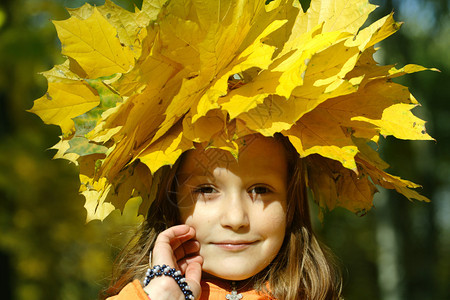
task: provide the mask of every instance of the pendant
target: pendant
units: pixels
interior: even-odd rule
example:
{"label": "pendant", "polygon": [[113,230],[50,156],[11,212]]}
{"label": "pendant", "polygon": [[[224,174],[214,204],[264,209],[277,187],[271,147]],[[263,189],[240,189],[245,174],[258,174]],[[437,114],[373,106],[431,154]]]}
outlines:
{"label": "pendant", "polygon": [[233,281],[231,284],[231,290],[232,288],[231,294],[227,294],[226,297],[227,300],[238,300],[243,298],[242,294],[238,294],[236,286],[236,283]]}

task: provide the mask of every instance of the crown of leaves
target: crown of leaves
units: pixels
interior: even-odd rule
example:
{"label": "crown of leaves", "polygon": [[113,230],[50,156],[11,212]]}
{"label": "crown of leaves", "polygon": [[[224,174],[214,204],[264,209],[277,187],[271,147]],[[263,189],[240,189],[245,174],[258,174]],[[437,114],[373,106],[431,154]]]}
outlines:
{"label": "crown of leaves", "polygon": [[88,5],[70,11],[71,18],[61,21],[54,21],[66,61],[43,74],[48,80],[48,92],[36,101],[31,111],[40,116],[45,123],[60,125],[62,132],[61,141],[53,147],[58,150],[55,157],[67,159],[77,164],[80,170],[81,192],[86,198],[87,220],[103,219],[116,208],[123,209],[126,202],[137,197],[144,201],[140,210],[145,213],[153,198],[162,166],[171,165],[185,152],[197,143],[226,150],[237,156],[239,152],[238,138],[254,132],[270,137],[279,132],[287,137],[307,165],[305,175],[316,202],[326,211],[339,206],[360,213],[372,208],[376,185],[396,190],[410,199],[429,201],[413,190],[417,185],[384,172],[388,166],[375,151],[379,137],[391,135],[400,139],[427,140],[433,139],[425,132],[424,122],[410,112],[418,103],[405,86],[392,82],[392,78],[426,69],[417,65],[407,65],[402,68],[378,65],[373,58],[375,44],[397,31],[400,27],[391,14],[361,29],[369,14],[376,8],[364,0],[313,0],[305,13],[297,1],[276,0],[266,4],[260,0],[144,0],[142,8],[130,13],[107,0],[104,6],[95,7]]}

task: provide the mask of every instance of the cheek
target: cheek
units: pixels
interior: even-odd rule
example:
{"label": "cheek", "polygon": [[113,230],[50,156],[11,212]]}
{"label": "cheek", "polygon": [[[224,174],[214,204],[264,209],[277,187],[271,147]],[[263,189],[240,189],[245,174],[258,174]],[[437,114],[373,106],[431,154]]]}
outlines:
{"label": "cheek", "polygon": [[194,227],[196,230],[201,229],[204,225],[209,223],[209,220],[204,218],[199,218],[199,216],[197,215],[191,214],[182,219],[183,223],[190,226]]}
{"label": "cheek", "polygon": [[281,243],[284,239],[286,228],[287,221],[286,210],[285,205],[279,202],[270,204],[261,214],[255,217],[257,218],[259,225],[261,234],[267,235],[265,236],[271,239],[277,243]]}
{"label": "cheek", "polygon": [[[205,246],[213,238],[217,235],[218,230],[216,225],[210,217],[206,216],[202,218],[195,214],[189,216],[184,220],[184,224],[191,226],[195,229],[195,239],[202,245],[201,247]],[[201,248],[201,253],[204,251]]]}
{"label": "cheek", "polygon": [[286,214],[284,210],[277,210],[277,211],[262,215],[258,217],[260,228],[262,233],[274,239],[279,240],[283,240],[284,238],[286,227]]}
{"label": "cheek", "polygon": [[188,207],[180,209],[181,222],[192,227],[196,230],[196,237],[198,238],[203,236],[211,229],[212,225],[212,221],[214,218],[213,214],[209,210],[202,209],[193,205],[193,206]]}

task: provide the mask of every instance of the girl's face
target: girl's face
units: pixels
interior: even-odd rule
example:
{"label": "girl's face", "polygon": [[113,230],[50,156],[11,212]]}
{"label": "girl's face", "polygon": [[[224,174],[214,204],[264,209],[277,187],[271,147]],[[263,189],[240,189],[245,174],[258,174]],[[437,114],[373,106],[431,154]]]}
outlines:
{"label": "girl's face", "polygon": [[196,238],[201,244],[200,255],[204,258],[203,271],[220,278],[231,280],[241,280],[246,279],[262,271],[275,257],[281,247],[285,236],[286,218],[287,163],[284,147],[273,139],[252,135],[245,139],[246,146],[241,151],[237,162],[229,152],[217,149],[195,150],[187,154],[177,174],[178,184],[177,199],[182,221],[196,229]]}

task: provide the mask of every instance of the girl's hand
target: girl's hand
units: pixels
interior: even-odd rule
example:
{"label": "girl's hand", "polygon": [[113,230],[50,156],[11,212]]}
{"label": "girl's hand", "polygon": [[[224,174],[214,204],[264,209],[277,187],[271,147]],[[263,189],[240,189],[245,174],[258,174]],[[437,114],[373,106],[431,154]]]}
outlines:
{"label": "girl's hand", "polygon": [[[196,299],[199,299],[201,291],[200,283],[202,270],[201,266],[203,262],[203,258],[198,253],[200,249],[200,244],[195,239],[195,229],[187,225],[178,225],[169,228],[158,235],[150,260],[150,265],[161,265],[165,264],[180,271],[185,275],[186,280],[192,291]],[[185,300],[180,288],[173,278],[166,276],[160,276],[153,279],[144,289],[152,300],[178,299]]]}

